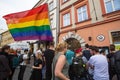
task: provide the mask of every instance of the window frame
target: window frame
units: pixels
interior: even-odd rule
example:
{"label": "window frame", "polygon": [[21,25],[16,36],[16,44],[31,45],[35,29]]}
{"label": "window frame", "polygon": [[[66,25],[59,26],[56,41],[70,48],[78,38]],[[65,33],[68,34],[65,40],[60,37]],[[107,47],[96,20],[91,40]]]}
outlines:
{"label": "window frame", "polygon": [[50,19],[50,23],[51,29],[55,28],[53,26],[53,18]]}
{"label": "window frame", "polygon": [[62,3],[64,3],[68,1],[69,0],[62,0]]}
{"label": "window frame", "polygon": [[[113,1],[114,0],[107,0],[109,1],[103,0],[105,8],[105,12],[108,13],[110,13],[116,11],[118,10],[115,10],[115,5]],[[110,12],[107,11],[106,2],[111,2],[112,6],[112,9],[114,9]]]}
{"label": "window frame", "polygon": [[[88,20],[88,9],[87,9],[87,5],[84,5],[77,8],[77,22],[82,22],[82,21]],[[84,18],[84,11],[87,17],[86,18]],[[80,20],[81,17],[83,18]],[[82,8],[85,7],[85,9]],[[80,12],[78,12],[80,10]],[[78,14],[81,14],[81,15]],[[80,16],[82,16],[80,17]]]}
{"label": "window frame", "polygon": [[[115,44],[119,44],[120,42],[120,40],[118,39],[120,35],[119,36],[120,32],[120,31],[113,31],[115,32],[111,32],[112,42]],[[119,41],[116,41],[116,37],[118,37],[117,40]],[[115,35],[115,36],[114,37],[114,35]]]}
{"label": "window frame", "polygon": [[52,11],[54,8],[54,2],[52,0],[49,4],[49,11]]}
{"label": "window frame", "polygon": [[[70,12],[67,12],[67,13],[63,14],[63,16],[62,16],[63,18],[62,18],[63,20],[62,20],[63,21],[63,27],[69,26],[71,24],[71,15]],[[64,18],[65,15],[69,14],[69,24],[66,24],[66,22],[68,22],[68,18],[66,18],[67,19],[67,21]],[[67,17],[68,17],[68,16]],[[64,23],[65,22],[65,23]]]}
{"label": "window frame", "polygon": [[67,1],[61,0],[59,0],[61,1],[60,4],[61,5],[62,5],[68,2],[69,1],[71,0],[65,0]]}

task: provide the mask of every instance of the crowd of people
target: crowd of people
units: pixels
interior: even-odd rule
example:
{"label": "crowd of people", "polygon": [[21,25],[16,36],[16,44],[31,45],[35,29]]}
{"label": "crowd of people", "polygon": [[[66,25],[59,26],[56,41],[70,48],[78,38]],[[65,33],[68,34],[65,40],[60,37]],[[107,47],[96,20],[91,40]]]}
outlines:
{"label": "crowd of people", "polygon": [[99,47],[86,44],[84,48],[79,47],[73,50],[71,50],[69,49],[69,45],[65,42],[58,43],[56,47],[54,47],[54,42],[50,42],[48,45],[46,50],[44,51],[41,49],[39,49],[33,53],[29,50],[28,49],[24,49],[24,52],[19,51],[21,50],[16,50],[16,51],[10,48],[10,46],[6,45],[1,48],[0,49],[0,80],[12,80],[13,75],[15,70],[19,65],[20,69],[18,76],[18,80],[23,80],[23,78],[27,64],[30,64],[31,57],[35,58],[34,59],[34,63],[31,67],[31,75],[29,79],[30,80],[112,80],[112,79],[115,75],[117,76],[117,80],[120,80],[120,50],[116,51],[115,49],[115,45],[111,44],[109,47],[109,51],[107,55],[105,49],[100,49]]}

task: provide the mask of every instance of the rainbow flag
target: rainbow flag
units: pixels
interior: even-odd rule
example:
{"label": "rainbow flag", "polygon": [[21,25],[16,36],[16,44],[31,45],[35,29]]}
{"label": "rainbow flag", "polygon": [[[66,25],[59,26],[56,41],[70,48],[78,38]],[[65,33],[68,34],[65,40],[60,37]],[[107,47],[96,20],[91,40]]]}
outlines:
{"label": "rainbow flag", "polygon": [[8,27],[8,28],[15,41],[28,40],[39,40],[52,41],[53,39],[52,32],[51,32],[49,19],[48,12],[48,5],[46,4],[44,4],[36,8],[34,8],[30,10],[20,12],[16,13],[14,13],[3,16],[4,19],[5,17]]}

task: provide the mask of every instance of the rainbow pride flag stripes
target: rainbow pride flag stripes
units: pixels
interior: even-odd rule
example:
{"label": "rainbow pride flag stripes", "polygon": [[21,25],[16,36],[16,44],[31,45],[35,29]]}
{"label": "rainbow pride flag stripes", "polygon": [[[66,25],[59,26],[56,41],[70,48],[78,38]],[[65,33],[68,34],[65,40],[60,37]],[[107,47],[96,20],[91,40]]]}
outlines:
{"label": "rainbow pride flag stripes", "polygon": [[8,27],[8,28],[15,41],[28,40],[39,40],[52,41],[53,39],[52,32],[50,28],[50,25],[48,13],[48,5],[46,4],[44,4],[36,8],[31,9],[31,10],[24,11],[16,13],[14,13],[3,16],[4,19],[5,17]]}

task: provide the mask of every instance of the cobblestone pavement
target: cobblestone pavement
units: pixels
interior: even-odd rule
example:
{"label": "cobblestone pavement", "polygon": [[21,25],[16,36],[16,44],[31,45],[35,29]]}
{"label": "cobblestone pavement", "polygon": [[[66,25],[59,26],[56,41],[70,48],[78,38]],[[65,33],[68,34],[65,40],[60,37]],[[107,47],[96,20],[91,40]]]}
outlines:
{"label": "cobblestone pavement", "polygon": [[[31,70],[30,66],[27,66],[25,71],[23,80],[29,80],[29,78],[31,74]],[[13,76],[13,80],[18,80],[19,69],[20,71],[19,67],[17,68],[16,69]]]}
{"label": "cobblestone pavement", "polygon": [[[32,64],[28,64],[25,71],[23,80],[29,80],[29,79],[31,75],[31,67],[33,63],[33,59],[29,62]],[[18,68],[20,67],[16,68],[16,69],[13,76],[13,80],[18,80],[18,74],[20,69]],[[114,75],[113,80],[117,80],[116,75],[115,77]]]}
{"label": "cobblestone pavement", "polygon": [[[31,67],[33,63],[33,60],[35,59],[31,58],[30,64],[27,65],[24,75],[23,80],[29,80],[29,79],[31,75]],[[18,80],[18,76],[19,72],[20,71],[19,66],[18,66],[15,71],[13,76],[13,80]]]}
{"label": "cobblestone pavement", "polygon": [[[31,74],[31,70],[30,66],[27,66],[24,76],[24,79],[22,80],[29,80]],[[18,67],[15,71],[13,78],[13,80],[18,80],[18,77],[19,69]],[[116,75],[115,77],[114,75],[113,80],[117,80]]]}

